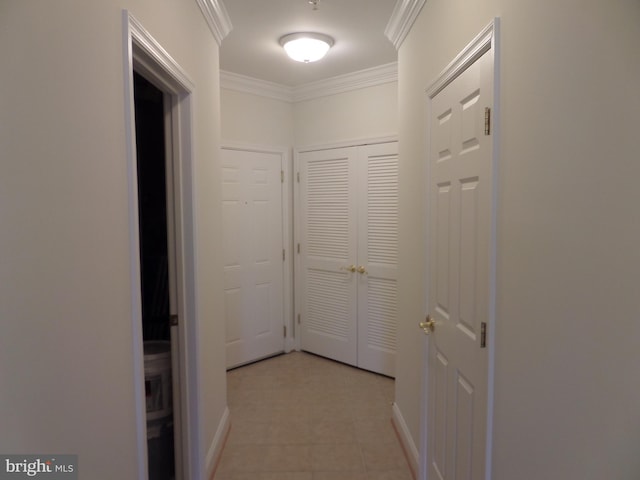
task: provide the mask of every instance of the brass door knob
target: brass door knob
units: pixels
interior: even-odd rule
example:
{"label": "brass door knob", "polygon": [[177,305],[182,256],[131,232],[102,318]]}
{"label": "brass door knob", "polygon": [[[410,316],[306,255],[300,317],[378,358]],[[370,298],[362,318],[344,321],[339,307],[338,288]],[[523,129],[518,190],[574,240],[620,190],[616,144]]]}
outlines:
{"label": "brass door knob", "polygon": [[367,271],[365,267],[363,266],[359,266],[357,270],[359,272],[357,273],[363,274],[367,274]]}
{"label": "brass door knob", "polygon": [[419,326],[423,331],[426,335],[428,335],[435,330],[435,321],[429,316],[431,315],[427,315],[425,322],[421,322],[420,321]]}
{"label": "brass door knob", "polygon": [[340,270],[345,270],[353,273],[356,272],[356,266],[354,265],[349,265],[351,266],[341,267],[340,266]]}

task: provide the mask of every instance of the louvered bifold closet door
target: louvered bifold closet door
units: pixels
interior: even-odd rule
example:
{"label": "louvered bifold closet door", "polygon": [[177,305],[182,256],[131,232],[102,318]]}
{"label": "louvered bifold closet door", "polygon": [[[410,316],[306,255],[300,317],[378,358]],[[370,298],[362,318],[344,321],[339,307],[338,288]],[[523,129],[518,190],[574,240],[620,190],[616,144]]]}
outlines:
{"label": "louvered bifold closet door", "polygon": [[398,217],[398,146],[395,142],[360,147],[358,157],[358,214],[359,218],[358,239],[358,266],[365,270],[358,274],[358,367],[395,377],[397,306]]}
{"label": "louvered bifold closet door", "polygon": [[356,264],[356,235],[357,223],[355,177],[357,149],[347,148],[300,153],[300,176],[301,224],[300,229],[302,278],[298,284],[302,290],[299,297],[302,303],[301,346],[305,350],[353,365],[357,365],[356,272],[350,271],[349,267]]}

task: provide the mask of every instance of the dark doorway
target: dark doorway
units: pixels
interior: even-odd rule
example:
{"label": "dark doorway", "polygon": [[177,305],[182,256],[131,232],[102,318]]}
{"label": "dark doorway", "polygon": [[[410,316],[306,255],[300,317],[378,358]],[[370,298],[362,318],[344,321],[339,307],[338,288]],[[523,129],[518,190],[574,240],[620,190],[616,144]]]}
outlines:
{"label": "dark doorway", "polygon": [[134,72],[134,85],[139,214],[139,226],[141,261],[142,306],[143,324],[143,337],[145,341],[156,340],[170,341],[169,318],[168,251],[167,237],[166,174],[163,92],[157,88],[140,75]]}
{"label": "dark doorway", "polygon": [[170,480],[175,478],[174,441],[172,404],[170,306],[168,253],[167,188],[165,138],[164,93],[139,74],[134,71],[134,91],[137,164],[140,261],[143,335],[145,359],[145,383],[149,480]]}

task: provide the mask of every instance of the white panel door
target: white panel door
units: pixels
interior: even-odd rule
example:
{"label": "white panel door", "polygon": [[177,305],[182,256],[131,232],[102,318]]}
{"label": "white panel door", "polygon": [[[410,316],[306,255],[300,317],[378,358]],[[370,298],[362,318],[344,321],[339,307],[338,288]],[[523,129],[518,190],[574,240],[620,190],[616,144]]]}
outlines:
{"label": "white panel door", "polygon": [[429,189],[429,313],[436,325],[429,337],[428,440],[428,479],[481,480],[485,478],[487,419],[488,365],[487,350],[482,343],[483,329],[489,318],[492,196],[492,139],[484,133],[485,107],[493,106],[493,58],[486,52],[432,99],[430,116]]}
{"label": "white panel door", "polygon": [[358,152],[358,277],[358,366],[362,368],[395,377],[397,305],[398,209],[398,144],[395,142],[359,147]]}
{"label": "white panel door", "polygon": [[224,268],[224,282],[226,322],[226,351],[228,368],[284,351],[283,283],[284,279],[283,248],[282,184],[281,179],[282,160],[280,154],[227,149],[222,149]]}
{"label": "white panel door", "polygon": [[302,276],[299,282],[302,319],[301,328],[301,347],[305,350],[353,365],[357,365],[356,278],[355,266],[357,262],[356,230],[357,226],[355,175],[357,150],[352,147],[304,153],[300,155],[300,200],[301,222],[299,229],[301,249],[300,256]]}

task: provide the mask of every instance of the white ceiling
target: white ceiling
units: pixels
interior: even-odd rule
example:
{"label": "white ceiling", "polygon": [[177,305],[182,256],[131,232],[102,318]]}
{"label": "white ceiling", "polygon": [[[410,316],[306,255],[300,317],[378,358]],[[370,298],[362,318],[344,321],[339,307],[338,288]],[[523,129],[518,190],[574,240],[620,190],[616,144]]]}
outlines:
{"label": "white ceiling", "polygon": [[[232,24],[232,30],[222,43],[220,50],[220,66],[221,70],[275,83],[290,87],[295,87],[316,81],[395,62],[397,58],[396,49],[383,33],[395,6],[396,0],[318,0],[318,9],[314,11],[308,0],[225,0],[224,4]],[[289,59],[278,42],[280,37],[286,34],[306,31],[323,33],[334,37],[335,43],[325,58],[317,62],[304,64]]]}

